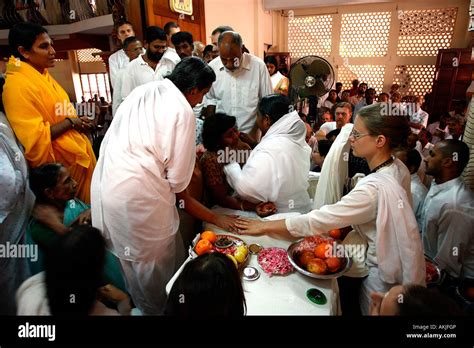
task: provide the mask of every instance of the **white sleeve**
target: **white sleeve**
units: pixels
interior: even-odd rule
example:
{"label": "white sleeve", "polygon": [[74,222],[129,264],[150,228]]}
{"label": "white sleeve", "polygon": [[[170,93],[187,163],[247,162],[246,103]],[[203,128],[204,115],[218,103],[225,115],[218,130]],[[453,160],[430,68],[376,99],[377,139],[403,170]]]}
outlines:
{"label": "white sleeve", "polygon": [[325,134],[327,135],[330,131],[330,122],[326,122],[320,127],[319,131],[321,131]]}
{"label": "white sleeve", "polygon": [[0,193],[1,191],[0,200],[0,225],[6,219],[11,212],[17,201],[19,193],[23,191],[21,187],[20,188],[21,180],[17,176],[16,172],[14,168],[11,164],[10,159],[4,151],[0,151]]}
{"label": "white sleeve", "polygon": [[134,80],[131,67],[129,66],[128,66],[123,73],[122,79],[121,98],[122,101],[130,94],[135,87]]}
{"label": "white sleeve", "polygon": [[215,91],[215,82],[214,82],[207,94],[204,96],[203,100],[202,104],[203,102],[204,107],[206,107],[210,105],[213,105],[217,107],[218,102]]}
{"label": "white sleeve", "polygon": [[270,76],[267,68],[265,64],[261,65],[260,66],[260,80],[259,99],[263,98],[265,96],[273,93],[273,90]]}
{"label": "white sleeve", "polygon": [[306,214],[286,219],[286,226],[291,235],[298,236],[306,236],[325,233],[332,229],[344,227],[351,225],[357,225],[375,221],[377,205],[377,189],[371,185],[366,185],[357,187],[335,204],[322,206],[320,209],[316,209]]}
{"label": "white sleeve", "polygon": [[424,114],[423,112],[423,119],[422,124],[424,128],[426,128],[428,124],[429,114],[425,112]]}
{"label": "white sleeve", "polygon": [[177,118],[177,122],[168,122],[166,128],[168,128],[166,132],[167,136],[163,148],[165,163],[166,176],[171,188],[174,193],[182,192],[189,185],[193,171],[196,157],[195,152],[195,118],[193,114],[188,115],[184,110],[178,112]]}
{"label": "white sleeve", "polygon": [[461,273],[464,255],[468,250],[474,239],[474,221],[473,217],[464,212],[453,210],[455,209],[444,209],[439,220],[438,229],[438,237],[437,254],[434,259],[439,264],[442,269],[446,269],[448,273],[455,277],[459,277]]}
{"label": "white sleeve", "polygon": [[119,54],[115,53],[109,58],[109,74],[112,87],[115,88],[115,84],[117,79],[117,74],[119,70],[118,59],[118,55]]}
{"label": "white sleeve", "polygon": [[232,163],[224,167],[224,171],[229,185],[238,193],[240,197],[255,203],[268,201],[272,202],[276,201],[278,197],[278,192],[274,189],[278,186],[272,184],[275,173],[271,164],[273,162],[270,156],[266,153],[262,151],[253,151],[247,162],[241,170],[238,163]]}

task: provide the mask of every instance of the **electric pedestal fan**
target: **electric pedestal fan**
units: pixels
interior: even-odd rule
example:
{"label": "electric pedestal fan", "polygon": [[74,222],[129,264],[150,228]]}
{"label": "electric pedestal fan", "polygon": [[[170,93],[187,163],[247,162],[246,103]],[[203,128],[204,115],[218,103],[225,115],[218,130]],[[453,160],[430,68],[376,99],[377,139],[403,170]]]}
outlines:
{"label": "electric pedestal fan", "polygon": [[332,89],[335,79],[334,70],[328,61],[318,56],[306,56],[301,58],[291,65],[289,76],[290,78],[290,100],[297,110],[301,111],[304,105],[309,105],[308,120],[312,127],[317,121],[317,111],[318,99],[327,93]]}

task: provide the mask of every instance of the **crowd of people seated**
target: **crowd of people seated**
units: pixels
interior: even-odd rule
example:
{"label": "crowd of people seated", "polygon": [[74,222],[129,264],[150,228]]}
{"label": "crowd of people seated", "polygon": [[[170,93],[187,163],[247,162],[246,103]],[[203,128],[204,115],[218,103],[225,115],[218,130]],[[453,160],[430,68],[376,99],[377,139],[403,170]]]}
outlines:
{"label": "crowd of people seated", "polygon": [[[343,315],[455,315],[471,311],[459,297],[458,286],[474,279],[474,192],[460,179],[473,151],[463,140],[468,104],[461,100],[438,115],[428,115],[424,97],[405,97],[396,83],[385,93],[355,79],[349,91],[339,81],[321,102],[316,121],[294,108],[288,98],[289,80],[277,68],[277,61],[270,55],[264,61],[248,51],[239,33],[225,25],[212,32],[213,45],[204,46],[175,23],[145,28],[143,40],[136,37],[131,22],[122,22],[115,26],[122,48],[109,57],[110,77],[113,90],[112,113],[104,99],[95,96],[99,116],[110,118],[98,148],[93,150],[91,134],[98,123],[72,109],[57,109],[57,105],[71,102],[66,92],[47,70],[55,65],[55,48],[46,28],[30,23],[19,23],[8,32],[13,55],[6,66],[0,116],[0,242],[40,249],[38,260],[0,258],[0,314],[51,315],[166,315],[188,318],[207,316],[244,316],[246,304],[240,277],[231,260],[217,253],[203,255],[187,263],[168,296],[165,287],[183,261],[194,234],[202,230],[202,222],[208,222],[230,232],[254,235],[279,232],[284,238],[324,235],[331,229],[349,229],[342,243],[362,246],[366,253],[353,258],[353,266],[338,282]],[[447,275],[438,290],[425,289],[425,255],[434,260]],[[237,216],[241,210],[263,217],[278,213],[292,216],[267,222]],[[314,198],[308,195],[308,177],[310,170],[321,172]],[[202,308],[205,299],[218,299],[219,306]],[[217,207],[235,210],[237,215],[218,214]],[[401,294],[407,300],[402,303],[394,301]],[[82,300],[70,302],[71,294]]]}

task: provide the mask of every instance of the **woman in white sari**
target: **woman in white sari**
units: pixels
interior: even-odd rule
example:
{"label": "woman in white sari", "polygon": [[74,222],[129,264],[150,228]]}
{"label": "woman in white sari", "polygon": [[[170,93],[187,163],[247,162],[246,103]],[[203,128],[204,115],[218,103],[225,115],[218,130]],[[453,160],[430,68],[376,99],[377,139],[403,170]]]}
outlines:
{"label": "woman in white sari", "polygon": [[288,112],[290,104],[287,97],[276,94],[272,94],[262,98],[258,106],[257,125],[261,131],[263,136],[261,141],[252,152],[243,168],[234,162],[228,165],[224,169],[228,182],[241,198],[254,203],[265,202],[273,202],[280,213],[294,212],[307,213],[311,208],[311,202],[307,191],[311,149],[305,141],[306,133],[306,127],[296,111]]}
{"label": "woman in white sari", "polygon": [[415,217],[406,190],[402,188],[400,170],[408,171],[400,161],[391,157],[391,149],[405,141],[409,130],[406,118],[389,115],[389,109],[386,104],[375,104],[359,110],[350,138],[351,146],[355,156],[366,158],[372,173],[359,181],[354,189],[335,204],[326,205],[307,214],[282,220],[266,222],[257,222],[241,218],[237,224],[244,234],[258,234],[271,232],[289,233],[294,236],[303,236],[323,234],[333,229],[351,225],[355,231],[352,235],[353,245],[362,241],[367,244],[367,251],[362,257],[363,262],[357,262],[358,258],[349,272],[353,278],[363,278],[359,292],[361,313],[365,315],[369,315],[370,294],[375,291],[386,292],[394,285],[411,283],[425,285],[425,265],[422,246]]}

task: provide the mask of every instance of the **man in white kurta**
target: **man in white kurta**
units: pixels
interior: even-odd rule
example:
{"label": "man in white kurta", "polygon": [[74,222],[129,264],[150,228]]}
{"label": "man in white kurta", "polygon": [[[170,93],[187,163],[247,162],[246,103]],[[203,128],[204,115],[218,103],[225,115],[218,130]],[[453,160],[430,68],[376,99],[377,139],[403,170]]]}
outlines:
{"label": "man in white kurta", "polygon": [[263,202],[273,202],[280,213],[294,212],[307,213],[311,208],[311,203],[307,190],[308,186],[309,158],[311,151],[305,140],[306,134],[306,127],[296,111],[283,116],[270,127],[260,142],[251,153],[251,154],[242,170],[237,162],[227,165],[224,169],[228,182],[243,199],[256,203]]}
{"label": "man in white kurta", "polygon": [[112,251],[120,260],[125,276],[128,289],[137,307],[145,314],[161,314],[166,300],[165,286],[175,271],[180,254],[184,251],[178,232],[179,218],[175,203],[175,194],[182,191],[188,186],[193,172],[195,159],[195,119],[192,108],[186,98],[169,79],[163,81],[153,82],[136,88],[120,107],[102,143],[99,159],[93,176],[91,189],[93,225],[102,231]]}
{"label": "man in white kurta", "polygon": [[[128,62],[127,65],[116,73],[115,84],[113,91],[112,106],[112,114],[115,115],[118,108],[122,101],[121,93],[123,78]],[[132,38],[127,38],[124,42],[124,50],[130,62],[137,58],[141,54],[143,49],[140,41],[134,37],[130,37]]]}
{"label": "man in white kurta", "polygon": [[123,100],[132,92],[134,88],[149,82],[162,80],[173,71],[175,67],[181,60],[175,52],[171,52],[167,47],[166,42],[166,34],[163,29],[155,26],[149,26],[144,33],[144,45],[146,49],[145,54],[141,55],[136,59],[128,64],[123,79],[121,92]]}
{"label": "man in white kurta", "polygon": [[[422,238],[426,254],[437,262],[441,268],[454,278],[467,278],[474,279],[474,194],[461,180],[459,176],[467,163],[469,152],[467,145],[457,140],[438,142],[428,158],[426,172],[435,177],[424,201],[422,216]],[[449,142],[457,142],[459,147],[463,147],[464,151],[457,148],[449,147]],[[467,152],[466,159],[460,159],[462,152]],[[458,157],[458,161],[450,160],[455,153]],[[458,167],[457,161],[462,168]]]}
{"label": "man in white kurta", "polygon": [[[249,134],[256,140],[257,136],[256,117],[258,104],[261,98],[272,93],[272,86],[270,76],[267,68],[264,62],[259,58],[247,53],[242,53],[242,42],[239,34],[234,32],[224,32],[219,47],[220,56],[211,61],[209,65],[214,71],[217,77],[216,81],[209,92],[205,97],[204,101],[204,105],[208,107],[208,114],[217,113],[224,113],[236,117],[238,130]],[[209,110],[210,105],[214,111]]]}
{"label": "man in white kurta", "polygon": [[[111,84],[114,90],[116,88],[117,76],[118,72],[126,67],[130,61],[129,58],[122,48],[111,55],[108,60],[109,66],[109,73]],[[117,33],[117,37],[121,42],[123,44],[126,38],[130,37],[135,36],[135,34],[131,23],[127,22],[123,22],[118,24],[116,28]]]}
{"label": "man in white kurta", "polygon": [[180,60],[179,56],[170,51],[166,51],[154,69],[144,60],[143,55],[141,55],[136,59],[128,64],[124,73],[121,91],[121,96],[123,100],[137,87],[149,82],[162,80],[171,73],[176,65]]}

